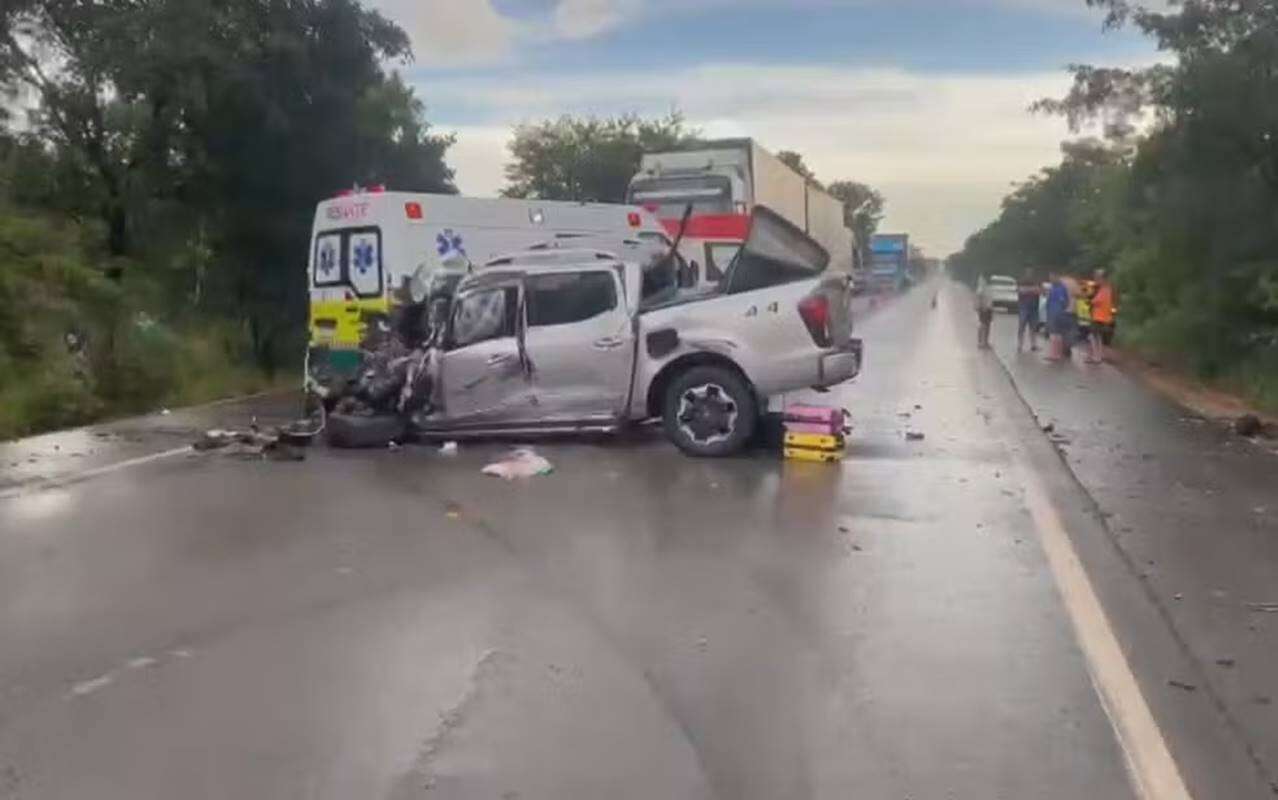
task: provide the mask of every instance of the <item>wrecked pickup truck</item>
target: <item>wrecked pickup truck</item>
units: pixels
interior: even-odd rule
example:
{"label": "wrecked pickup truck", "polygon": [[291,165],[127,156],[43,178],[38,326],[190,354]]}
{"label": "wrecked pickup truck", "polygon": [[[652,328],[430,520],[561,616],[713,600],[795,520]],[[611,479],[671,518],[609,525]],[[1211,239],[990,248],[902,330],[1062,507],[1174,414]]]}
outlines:
{"label": "wrecked pickup truck", "polygon": [[[366,376],[397,375],[399,380],[382,381],[379,393],[415,434],[432,438],[615,431],[631,423],[660,418],[669,438],[688,455],[725,456],[740,451],[751,438],[769,396],[808,387],[829,387],[856,377],[862,365],[862,344],[852,337],[849,276],[824,273],[830,257],[815,241],[768,209],[760,207],[753,212],[749,237],[713,293],[652,292],[652,271],[639,262],[596,249],[525,251],[494,260],[457,281],[429,339],[418,348],[392,347],[376,356],[396,368],[366,370]],[[385,414],[352,421],[350,409],[337,401],[328,421],[330,441],[340,444],[352,424],[397,426]]]}

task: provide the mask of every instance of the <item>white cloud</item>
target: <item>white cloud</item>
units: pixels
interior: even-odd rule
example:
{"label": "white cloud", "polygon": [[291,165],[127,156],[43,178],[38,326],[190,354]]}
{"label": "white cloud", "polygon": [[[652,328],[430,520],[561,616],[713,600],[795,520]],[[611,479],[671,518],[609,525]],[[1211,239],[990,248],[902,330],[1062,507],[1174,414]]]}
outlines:
{"label": "white cloud", "polygon": [[641,9],[641,0],[559,0],[554,10],[553,17],[554,31],[561,37],[567,39],[580,39],[591,38],[616,28],[637,14]]}
{"label": "white cloud", "polygon": [[507,157],[504,147],[512,123],[566,113],[608,113],[631,110],[657,115],[677,106],[709,136],[750,135],[770,149],[797,149],[823,180],[848,178],[866,181],[882,189],[888,199],[887,227],[907,230],[934,253],[947,253],[960,247],[965,236],[992,219],[1009,186],[1059,158],[1059,143],[1068,133],[1060,120],[1027,114],[1027,105],[1038,97],[1060,95],[1068,87],[1068,76],[1055,72],[1012,76],[921,74],[901,70],[840,67],[780,67],[724,64],[679,71],[559,77],[434,80],[419,91],[435,109],[457,109],[481,120],[475,127],[458,130],[463,140],[450,156],[464,193],[493,194],[503,185],[501,166]]}
{"label": "white cloud", "polygon": [[417,64],[434,67],[490,65],[512,58],[519,27],[516,22],[498,12],[489,0],[372,0],[370,5],[404,28],[412,42]]}

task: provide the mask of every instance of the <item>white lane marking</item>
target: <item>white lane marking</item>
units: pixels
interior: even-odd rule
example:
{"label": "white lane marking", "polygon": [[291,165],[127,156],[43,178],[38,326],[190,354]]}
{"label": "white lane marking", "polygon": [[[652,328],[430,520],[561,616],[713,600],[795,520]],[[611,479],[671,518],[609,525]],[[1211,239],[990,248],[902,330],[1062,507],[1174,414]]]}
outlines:
{"label": "white lane marking", "polygon": [[1191,800],[1191,795],[1159,729],[1107,617],[1058,513],[1032,467],[1021,458],[1017,458],[1024,481],[1026,505],[1035,523],[1058,589],[1085,657],[1093,685],[1120,743],[1137,795],[1144,800]]}
{"label": "white lane marking", "polygon": [[190,445],[145,455],[66,475],[37,481],[0,491],[0,500],[73,484],[95,477],[134,467],[184,454],[196,452]]}
{"label": "white lane marking", "polygon": [[78,697],[86,696],[95,692],[113,683],[115,678],[114,673],[107,673],[101,676],[80,682],[72,686],[68,694],[68,699]]}

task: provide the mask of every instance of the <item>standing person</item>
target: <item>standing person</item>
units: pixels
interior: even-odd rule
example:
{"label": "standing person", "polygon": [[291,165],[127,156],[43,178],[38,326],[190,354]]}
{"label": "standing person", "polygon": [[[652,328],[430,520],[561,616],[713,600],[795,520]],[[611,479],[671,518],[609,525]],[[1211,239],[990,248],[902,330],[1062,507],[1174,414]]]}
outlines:
{"label": "standing person", "polygon": [[1065,315],[1070,302],[1069,292],[1058,271],[1052,270],[1050,274],[1050,285],[1045,304],[1045,309],[1049,336],[1048,361],[1058,361],[1064,358],[1066,326]]}
{"label": "standing person", "polygon": [[1041,290],[1032,270],[1026,269],[1018,286],[1018,308],[1017,353],[1023,352],[1025,336],[1028,330],[1031,351],[1037,352],[1037,328],[1039,324],[1039,299]]}
{"label": "standing person", "polygon": [[1091,335],[1091,355],[1087,362],[1097,364],[1109,360],[1108,347],[1113,337],[1115,313],[1117,307],[1115,290],[1104,269],[1097,269],[1094,274],[1095,292],[1091,301],[1092,330]]}
{"label": "standing person", "polygon": [[1063,272],[1059,278],[1067,293],[1065,309],[1062,315],[1062,339],[1064,346],[1062,355],[1066,358],[1072,358],[1072,350],[1075,345],[1080,344],[1079,329],[1078,301],[1082,294],[1082,286],[1074,276]]}
{"label": "standing person", "polygon": [[990,330],[993,314],[993,305],[992,288],[983,273],[978,280],[975,299],[975,306],[978,318],[978,349],[989,349]]}

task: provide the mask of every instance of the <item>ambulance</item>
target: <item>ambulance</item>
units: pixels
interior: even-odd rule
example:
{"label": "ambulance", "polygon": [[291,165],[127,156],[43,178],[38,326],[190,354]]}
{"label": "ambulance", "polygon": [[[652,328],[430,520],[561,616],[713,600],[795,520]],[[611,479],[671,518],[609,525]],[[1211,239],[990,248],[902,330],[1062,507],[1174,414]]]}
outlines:
{"label": "ambulance", "polygon": [[446,265],[463,265],[463,272],[510,252],[533,248],[616,242],[618,248],[628,245],[668,246],[670,239],[658,218],[646,209],[625,205],[494,198],[472,198],[455,195],[395,192],[375,187],[344,192],[317,205],[308,261],[309,323],[306,382],[309,389],[352,375],[360,363],[360,347],[371,325],[388,319],[392,307],[407,293],[410,279],[426,279]]}

